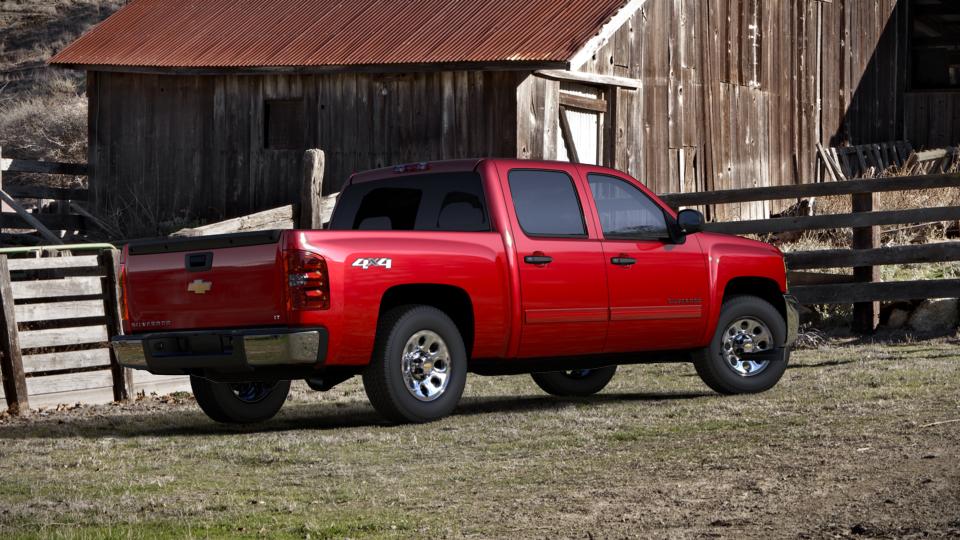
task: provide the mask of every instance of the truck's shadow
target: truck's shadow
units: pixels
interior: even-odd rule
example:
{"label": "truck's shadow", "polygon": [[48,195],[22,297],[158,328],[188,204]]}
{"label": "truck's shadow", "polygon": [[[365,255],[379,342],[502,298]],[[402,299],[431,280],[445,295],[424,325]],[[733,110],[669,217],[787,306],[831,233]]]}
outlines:
{"label": "truck's shadow", "polygon": [[[86,412],[56,413],[48,417],[13,422],[0,426],[0,440],[13,439],[82,437],[86,438],[178,436],[198,436],[280,432],[304,430],[332,430],[379,426],[388,429],[409,429],[391,425],[378,416],[369,405],[361,402],[346,403],[288,403],[279,416],[268,422],[245,426],[215,424],[195,407],[179,406],[168,411],[156,411],[111,413],[109,409],[88,416]],[[711,393],[686,392],[682,393],[609,393],[583,398],[571,399],[546,396],[473,397],[464,399],[454,413],[454,417],[516,412],[558,411],[573,404],[589,405],[613,402],[647,402],[684,400],[716,395]]]}

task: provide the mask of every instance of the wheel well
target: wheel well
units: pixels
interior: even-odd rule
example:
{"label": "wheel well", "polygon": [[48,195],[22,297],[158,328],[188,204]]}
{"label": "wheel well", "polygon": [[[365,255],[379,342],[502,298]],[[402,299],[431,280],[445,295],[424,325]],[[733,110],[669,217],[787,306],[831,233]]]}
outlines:
{"label": "wheel well", "polygon": [[753,277],[739,277],[731,280],[726,286],[724,292],[723,301],[726,302],[730,297],[741,295],[746,295],[758,297],[768,302],[776,308],[786,320],[786,308],[783,295],[777,283],[773,280],[767,278]]}
{"label": "wheel well", "polygon": [[468,355],[472,352],[474,336],[474,316],[472,302],[466,290],[454,286],[434,284],[411,284],[409,285],[398,285],[387,290],[382,297],[378,318],[388,311],[396,307],[406,305],[428,305],[436,308],[444,312],[453,320],[461,334]]}

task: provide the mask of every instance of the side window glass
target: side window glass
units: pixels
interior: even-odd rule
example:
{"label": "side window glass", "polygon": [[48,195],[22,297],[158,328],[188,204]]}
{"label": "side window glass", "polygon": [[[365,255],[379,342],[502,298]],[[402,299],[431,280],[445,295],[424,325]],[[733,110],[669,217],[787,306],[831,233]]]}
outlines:
{"label": "side window glass", "polygon": [[599,215],[604,237],[608,239],[661,239],[669,236],[664,212],[658,205],[639,189],[624,180],[606,175],[588,174],[588,181]]}
{"label": "side window glass", "polygon": [[557,171],[515,169],[510,172],[508,178],[511,194],[521,228],[528,236],[565,237],[586,237],[586,230],[581,207],[572,178],[565,173]]}

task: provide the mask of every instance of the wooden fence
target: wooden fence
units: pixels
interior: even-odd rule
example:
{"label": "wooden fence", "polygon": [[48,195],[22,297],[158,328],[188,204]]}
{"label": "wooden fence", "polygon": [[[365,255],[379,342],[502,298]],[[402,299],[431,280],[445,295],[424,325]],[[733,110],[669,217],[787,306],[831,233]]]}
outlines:
{"label": "wooden fence", "polygon": [[[36,230],[47,244],[64,244],[62,237],[53,231],[61,231],[83,233],[91,224],[111,234],[117,233],[111,227],[89,213],[82,205],[89,198],[89,191],[84,188],[64,188],[32,183],[18,183],[4,182],[3,173],[25,173],[68,176],[86,176],[88,172],[87,164],[48,162],[3,158],[0,150],[0,229],[13,229]],[[52,200],[58,202],[55,212],[31,212],[22,204],[22,199]],[[0,240],[9,239],[6,235],[0,234]]]}
{"label": "wooden fence", "polygon": [[1,394],[12,412],[67,403],[101,403],[124,399],[140,391],[168,391],[185,388],[185,378],[166,378],[131,373],[118,365],[108,344],[109,337],[120,332],[117,279],[117,251],[111,250],[95,255],[17,258],[0,255],[0,299],[2,303],[0,318],[0,368],[4,380]]}
{"label": "wooden fence", "polygon": [[[872,331],[878,323],[878,302],[885,301],[960,297],[960,279],[940,279],[909,281],[879,282],[877,267],[883,265],[960,261],[960,242],[951,242],[879,248],[879,226],[928,223],[960,220],[960,205],[874,212],[874,194],[881,192],[960,187],[960,174],[932,175],[856,180],[835,182],[663,195],[662,199],[675,208],[692,206],[844,195],[851,196],[853,212],[848,214],[789,217],[705,224],[706,231],[734,234],[760,234],[827,229],[852,228],[854,233],[851,249],[791,252],[786,255],[792,292],[803,304],[854,304],[854,326],[861,331]],[[798,273],[802,270],[853,267],[854,275]]]}

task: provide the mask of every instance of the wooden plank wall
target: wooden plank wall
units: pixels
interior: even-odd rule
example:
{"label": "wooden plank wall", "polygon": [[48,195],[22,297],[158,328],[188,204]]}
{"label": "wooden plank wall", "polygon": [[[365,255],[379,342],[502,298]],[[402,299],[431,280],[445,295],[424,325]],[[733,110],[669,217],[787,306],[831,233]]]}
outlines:
{"label": "wooden plank wall", "polygon": [[306,117],[301,127],[306,148],[323,148],[327,156],[324,191],[337,192],[352,172],[413,161],[483,156],[515,157],[516,86],[521,76],[508,72],[468,72],[461,71],[412,74],[359,74],[228,76],[166,75],[98,72],[88,74],[91,185],[94,205],[100,214],[121,213],[133,236],[164,233],[197,224],[198,215],[209,223],[298,201],[302,172],[303,149],[282,150],[265,148],[264,101],[272,99],[303,99]]}
{"label": "wooden plank wall", "polygon": [[[835,144],[844,139],[857,144],[896,139],[902,128],[903,101],[902,76],[904,13],[896,0],[650,0],[582,70],[586,72],[639,78],[644,86],[638,91],[618,90],[621,107],[633,109],[629,114],[618,113],[627,123],[623,141],[627,149],[617,149],[616,165],[643,180],[659,193],[790,184],[820,180],[814,152],[817,143]],[[785,203],[753,202],[717,207],[718,219],[755,219],[781,208]],[[938,140],[947,140],[958,135],[945,125]]]}

